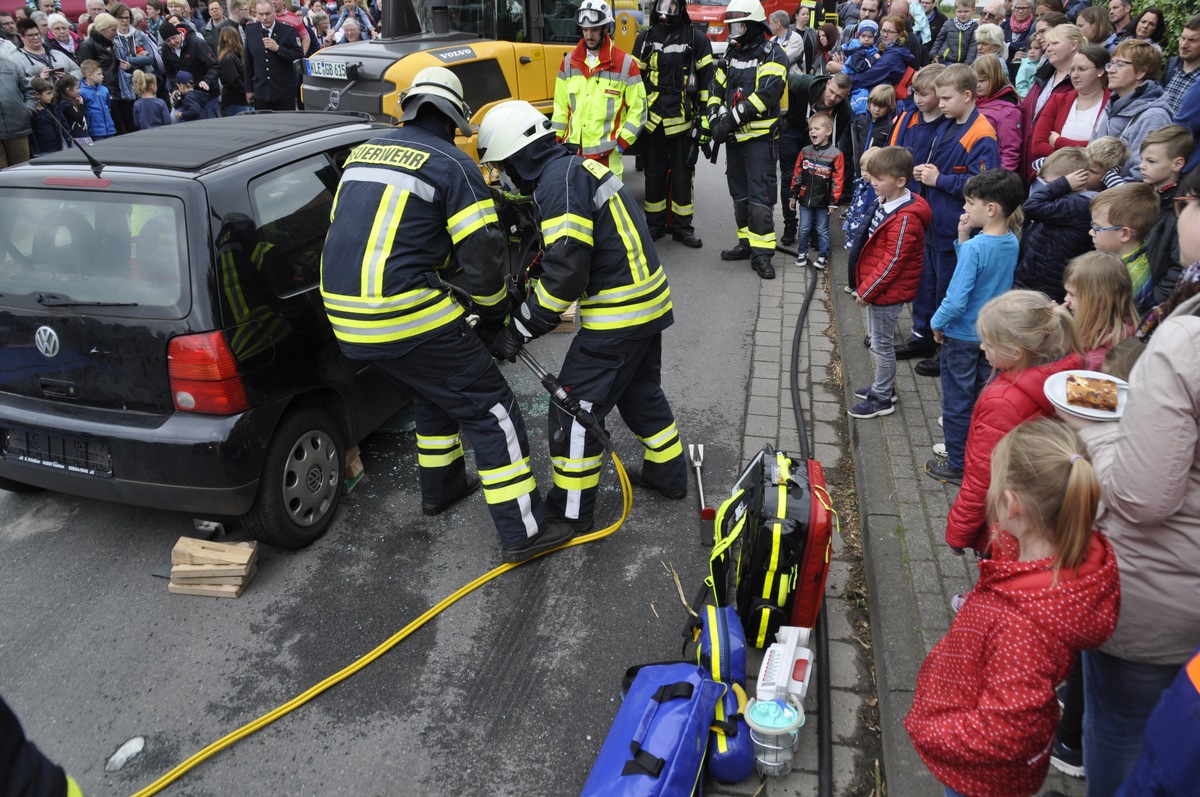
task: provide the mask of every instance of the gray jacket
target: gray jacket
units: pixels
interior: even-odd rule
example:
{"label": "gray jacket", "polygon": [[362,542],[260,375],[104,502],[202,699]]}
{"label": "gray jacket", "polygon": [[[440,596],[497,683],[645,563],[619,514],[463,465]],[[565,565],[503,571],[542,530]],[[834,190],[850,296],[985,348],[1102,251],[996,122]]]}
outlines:
{"label": "gray jacket", "polygon": [[1102,486],[1102,511],[1097,525],[1110,539],[1117,554],[1121,583],[1121,608],[1116,632],[1100,650],[1122,659],[1151,664],[1182,665],[1200,644],[1200,494],[1200,362],[1200,318],[1192,314],[1200,308],[1200,295],[1182,304],[1157,330],[1129,376],[1130,390],[1124,415],[1117,423],[1090,422],[1081,433]]}
{"label": "gray jacket", "polygon": [[31,122],[32,114],[36,106],[36,96],[18,65],[4,58],[0,58],[0,140],[27,136],[32,132]]}
{"label": "gray jacket", "polygon": [[[47,66],[43,61],[28,54],[23,50],[19,50],[14,54],[10,56],[9,60],[20,68],[24,75],[27,82],[33,78],[38,77]],[[52,48],[45,48],[45,54],[50,60],[49,68],[53,70],[61,70],[65,73],[69,73],[82,82],[82,73],[79,66],[66,55],[60,51]]]}
{"label": "gray jacket", "polygon": [[1155,81],[1147,80],[1132,93],[1120,98],[1113,96],[1105,107],[1093,137],[1112,136],[1120,139],[1129,146],[1131,154],[1122,171],[1122,175],[1134,181],[1141,181],[1140,163],[1142,142],[1149,133],[1172,123],[1172,114],[1161,85]]}

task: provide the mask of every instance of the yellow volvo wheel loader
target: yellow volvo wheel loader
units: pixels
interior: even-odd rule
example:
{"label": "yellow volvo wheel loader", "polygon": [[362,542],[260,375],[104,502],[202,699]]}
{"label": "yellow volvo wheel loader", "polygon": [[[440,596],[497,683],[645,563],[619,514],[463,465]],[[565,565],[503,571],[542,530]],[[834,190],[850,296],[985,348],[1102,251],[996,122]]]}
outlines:
{"label": "yellow volvo wheel loader", "polygon": [[[456,4],[441,0],[384,0],[381,34],[373,40],[335,45],[320,50],[304,61],[302,95],[306,109],[364,112],[381,121],[395,121],[399,114],[400,94],[422,68],[442,65],[458,75],[476,127],[493,104],[510,99],[524,99],[551,116],[556,77],[564,56],[581,37],[575,18],[577,3],[567,0],[468,0]],[[613,36],[617,46],[629,52],[633,48],[641,16],[636,0],[613,1],[616,20]],[[457,142],[462,149],[475,158],[475,135]]]}

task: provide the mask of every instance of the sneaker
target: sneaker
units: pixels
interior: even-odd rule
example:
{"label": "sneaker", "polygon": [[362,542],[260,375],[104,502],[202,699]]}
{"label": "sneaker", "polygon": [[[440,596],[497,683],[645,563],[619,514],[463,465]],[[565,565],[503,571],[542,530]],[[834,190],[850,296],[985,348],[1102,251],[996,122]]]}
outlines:
{"label": "sneaker", "polygon": [[863,340],[863,344],[866,348],[870,349],[870,337],[868,336],[864,336]]}
{"label": "sneaker", "polygon": [[1067,685],[1065,681],[1064,683],[1058,685],[1055,690],[1056,697],[1061,712],[1065,707],[1067,695]]}
{"label": "sneaker", "polygon": [[939,427],[943,427],[944,416],[939,415],[937,419],[937,423]]}
{"label": "sneaker", "polygon": [[853,295],[856,293],[855,288],[849,285],[843,286],[843,290],[846,294]]}
{"label": "sneaker", "polygon": [[481,478],[475,474],[467,474],[465,486],[458,494],[442,502],[422,502],[422,514],[429,516],[435,516],[444,512],[456,503],[474,493],[481,485]]}
{"label": "sneaker", "polygon": [[632,466],[627,469],[627,474],[632,484],[644,489],[652,490],[671,500],[680,500],[686,497],[688,492],[686,482],[681,489],[671,490],[665,488],[651,481],[645,477],[640,467]]}
{"label": "sneaker", "polygon": [[523,544],[515,546],[502,546],[502,558],[505,563],[520,563],[528,560],[536,555],[556,548],[570,541],[577,532],[571,523],[558,521],[548,521],[544,529],[526,540]]}
{"label": "sneaker", "polygon": [[945,443],[937,443],[932,446],[932,449],[935,456],[944,459],[948,457],[947,449]]}
{"label": "sneaker", "polygon": [[[856,388],[852,394],[857,398],[862,399],[866,399],[869,397],[871,385],[864,387]],[[899,400],[898,392],[893,388],[890,399],[893,404],[897,403]]]}
{"label": "sneaker", "polygon": [[948,465],[948,462],[936,459],[931,459],[926,462],[925,467],[925,472],[931,477],[941,482],[950,484],[961,485],[963,474],[963,470],[958,468],[953,468]]}
{"label": "sneaker", "polygon": [[823,270],[827,267],[828,263],[828,257],[825,255],[819,255],[816,259],[814,263],[815,267],[819,270]]}
{"label": "sneaker", "polygon": [[721,251],[720,256],[723,261],[732,261],[749,260],[751,257],[751,250],[748,243],[743,241],[738,243],[735,247]]}
{"label": "sneaker", "polygon": [[966,594],[957,594],[951,598],[950,603],[951,607],[955,613],[958,613],[962,608],[965,603],[966,598]]}
{"label": "sneaker", "polygon": [[896,410],[891,400],[883,401],[869,395],[847,411],[850,416],[859,419],[868,419],[892,414]]}
{"label": "sneaker", "polygon": [[1082,750],[1071,748],[1062,743],[1055,737],[1053,744],[1050,762],[1053,767],[1064,774],[1076,778],[1084,778],[1084,771]]}

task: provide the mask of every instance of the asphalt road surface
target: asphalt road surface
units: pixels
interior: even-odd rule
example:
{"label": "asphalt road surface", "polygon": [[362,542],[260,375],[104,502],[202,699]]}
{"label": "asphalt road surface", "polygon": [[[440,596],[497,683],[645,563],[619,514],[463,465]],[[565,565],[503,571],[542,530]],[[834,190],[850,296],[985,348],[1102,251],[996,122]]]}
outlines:
{"label": "asphalt road surface", "polygon": [[[447,594],[499,563],[498,540],[480,494],[436,519],[420,514],[412,434],[377,434],[362,445],[366,477],[345,500],[328,535],[301,553],[262,549],[258,574],[237,601],[172,595],[152,572],[167,563],[175,540],[192,531],[192,517],[52,494],[0,495],[0,690],[42,750],[74,774],[88,796],[129,795],[198,750],[279,705],[371,650]],[[621,677],[630,665],[679,658],[684,615],[664,563],[675,567],[690,597],[707,571],[706,550],[699,545],[694,485],[686,501],[675,502],[637,490],[630,519],[613,537],[523,565],[467,597],[362,672],[189,772],[164,795],[567,795],[579,792],[617,709]],[[658,247],[674,293],[675,323],[664,335],[664,385],[685,443],[704,443],[706,487],[711,499],[726,494],[738,470],[759,281],[746,263],[722,264],[718,251],[736,241],[723,167],[702,162],[697,178],[697,224],[705,248],[691,251],[665,238]],[[540,484],[550,483],[545,428],[547,398],[520,363],[502,367],[522,402]],[[620,511],[619,485],[607,463],[597,521],[610,522]],[[531,344],[529,351],[554,371],[570,336],[555,334]],[[146,749],[115,774],[105,773],[104,763],[123,742],[144,735]],[[608,421],[624,463],[640,461],[639,443],[615,416]],[[627,176],[640,201],[642,180],[628,161]],[[245,538],[235,525],[228,538]]]}

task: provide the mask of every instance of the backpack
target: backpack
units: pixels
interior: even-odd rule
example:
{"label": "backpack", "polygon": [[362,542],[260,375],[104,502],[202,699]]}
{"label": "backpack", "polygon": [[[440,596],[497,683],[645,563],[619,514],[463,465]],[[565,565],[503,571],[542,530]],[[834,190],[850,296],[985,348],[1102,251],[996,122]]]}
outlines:
{"label": "backpack", "polygon": [[[716,517],[709,578],[705,585],[712,589],[718,605],[727,605],[732,594],[748,643],[757,648],[767,647],[781,625],[814,628],[823,595],[832,549],[833,511],[820,462],[797,460],[767,444],[739,477],[732,496],[719,507]],[[736,562],[730,548],[740,539]]]}
{"label": "backpack", "polygon": [[912,82],[916,73],[912,66],[908,66],[901,78],[895,87],[895,94],[897,101],[905,100],[910,96]]}

